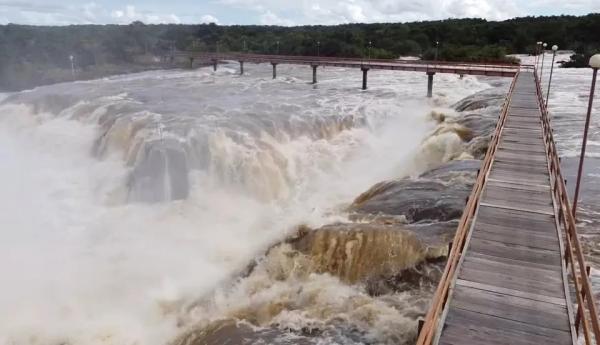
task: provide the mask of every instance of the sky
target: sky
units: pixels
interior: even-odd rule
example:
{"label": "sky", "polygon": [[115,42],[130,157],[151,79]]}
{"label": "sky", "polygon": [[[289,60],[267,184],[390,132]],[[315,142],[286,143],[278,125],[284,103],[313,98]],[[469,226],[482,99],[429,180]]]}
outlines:
{"label": "sky", "polygon": [[97,24],[126,24],[138,20],[148,23],[208,23],[212,22],[223,25],[242,24],[282,25],[286,26],[310,24],[334,24],[364,22],[399,22],[453,18],[476,17],[492,20],[501,20],[519,16],[567,14],[580,15],[592,12],[600,12],[600,0],[174,0],[168,1],[160,0],[0,0],[0,24],[14,23],[40,25]]}

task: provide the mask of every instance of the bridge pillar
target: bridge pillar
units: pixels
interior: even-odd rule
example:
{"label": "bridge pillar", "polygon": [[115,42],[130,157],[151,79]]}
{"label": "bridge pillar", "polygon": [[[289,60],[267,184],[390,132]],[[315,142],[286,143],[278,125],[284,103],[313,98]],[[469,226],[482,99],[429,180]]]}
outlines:
{"label": "bridge pillar", "polygon": [[427,72],[428,80],[427,93],[427,97],[431,98],[432,97],[433,83],[433,77],[435,74],[435,72]]}
{"label": "bridge pillar", "polygon": [[313,82],[311,83],[316,84],[317,84],[317,71],[318,65],[311,65],[313,70]]}
{"label": "bridge pillar", "polygon": [[239,60],[241,61],[239,61],[240,67],[240,75],[243,75],[244,73],[244,61]]}
{"label": "bridge pillar", "polygon": [[366,90],[367,88],[367,76],[369,69],[369,68],[362,67],[361,69],[363,74],[362,85],[362,90]]}
{"label": "bridge pillar", "polygon": [[271,65],[272,63],[273,73],[273,79],[276,79],[277,75],[277,63],[272,62]]}
{"label": "bridge pillar", "polygon": [[190,69],[194,68],[193,67],[194,58],[192,57],[189,58],[190,64]]}
{"label": "bridge pillar", "polygon": [[212,60],[213,64],[213,71],[215,71],[216,73],[217,69],[218,60],[214,59],[216,60]]}

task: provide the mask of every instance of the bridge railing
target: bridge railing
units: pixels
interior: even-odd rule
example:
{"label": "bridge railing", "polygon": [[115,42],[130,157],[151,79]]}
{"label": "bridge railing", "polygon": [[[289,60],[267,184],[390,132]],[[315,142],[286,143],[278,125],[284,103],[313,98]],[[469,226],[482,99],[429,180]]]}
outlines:
{"label": "bridge railing", "polygon": [[476,215],[483,189],[489,175],[495,154],[499,145],[500,136],[506,120],[511,97],[518,77],[518,72],[513,80],[504,102],[502,109],[486,154],[479,170],[476,182],[470,195],[460,220],[457,230],[453,239],[452,245],[445,268],[430,305],[430,307],[418,336],[416,345],[431,345],[436,335],[440,320],[448,299],[451,286],[455,280],[459,262],[464,253],[466,241],[471,230],[474,216]]}
{"label": "bridge railing", "polygon": [[264,54],[252,54],[236,52],[228,53],[202,52],[177,52],[176,55],[181,56],[188,56],[205,57],[210,59],[229,60],[227,59],[235,60],[239,59],[269,61],[276,61],[280,60],[287,61],[295,61],[330,62],[334,61],[357,62],[359,61],[364,64],[393,63],[393,64],[422,65],[433,65],[487,67],[492,67],[519,68],[519,65],[506,62],[465,62],[443,61],[417,60],[376,59],[360,58],[329,57],[323,56],[282,55]]}
{"label": "bridge railing", "polygon": [[589,276],[590,270],[586,263],[576,227],[576,223],[564,180],[561,172],[559,155],[554,141],[550,117],[544,99],[537,73],[535,73],[538,99],[542,114],[543,129],[552,187],[552,192],[555,200],[560,224],[562,228],[566,245],[564,256],[566,266],[570,268],[570,278],[575,289],[577,308],[575,323],[575,327],[578,337],[583,337],[587,345],[600,344],[600,325],[598,311],[598,306],[595,300]]}

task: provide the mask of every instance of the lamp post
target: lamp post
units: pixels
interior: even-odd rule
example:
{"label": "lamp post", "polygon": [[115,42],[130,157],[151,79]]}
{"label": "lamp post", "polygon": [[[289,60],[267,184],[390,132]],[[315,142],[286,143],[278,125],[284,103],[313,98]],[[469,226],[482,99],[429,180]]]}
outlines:
{"label": "lamp post", "polygon": [[437,61],[438,59],[438,55],[439,41],[434,42],[436,43],[435,54],[434,61]]}
{"label": "lamp post", "polygon": [[75,56],[71,55],[69,57],[71,64],[72,77],[75,78],[74,61],[74,57]]}
{"label": "lamp post", "polygon": [[539,61],[540,49],[543,42],[539,41],[537,42],[536,43],[536,53],[535,64],[536,68],[537,68]]}
{"label": "lamp post", "polygon": [[547,93],[546,100],[545,105],[546,103],[546,109],[548,109],[548,104],[550,88],[552,79],[555,56],[558,49],[558,47],[557,45],[553,45],[551,49],[552,49],[553,53],[552,59],[551,70],[549,78]]}
{"label": "lamp post", "polygon": [[371,53],[372,41],[369,41],[368,44],[368,58],[370,61],[371,57]]}
{"label": "lamp post", "polygon": [[540,85],[541,85],[543,78],[543,72],[545,56],[545,48],[547,47],[547,43],[543,43],[542,46],[542,60],[540,72]]}
{"label": "lamp post", "polygon": [[317,41],[317,57],[320,57],[320,41]]}
{"label": "lamp post", "polygon": [[245,39],[243,42],[243,51],[246,52],[247,52],[247,43]]}
{"label": "lamp post", "polygon": [[582,175],[583,165],[585,157],[586,146],[592,108],[597,76],[598,69],[600,68],[600,54],[595,54],[590,58],[589,65],[593,70],[592,83],[590,91],[588,107],[585,125],[581,152],[574,198],[573,199],[573,206],[572,210],[574,219],[576,218],[577,206]]}
{"label": "lamp post", "polygon": [[280,52],[280,41],[276,41],[276,49],[277,47],[276,52],[278,56]]}

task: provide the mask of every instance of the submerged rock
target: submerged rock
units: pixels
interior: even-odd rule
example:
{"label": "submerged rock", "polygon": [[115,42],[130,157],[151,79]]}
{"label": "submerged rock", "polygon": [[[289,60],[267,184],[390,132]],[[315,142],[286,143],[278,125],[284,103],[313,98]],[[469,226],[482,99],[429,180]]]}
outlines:
{"label": "submerged rock", "polygon": [[332,224],[310,231],[305,231],[298,237],[288,241],[294,249],[305,255],[310,262],[311,270],[317,273],[328,273],[334,275],[347,282],[354,283],[374,277],[390,277],[409,267],[412,267],[426,260],[437,258],[447,255],[447,244],[452,236],[456,227],[456,222],[404,225],[400,224],[346,223]]}
{"label": "submerged rock", "polygon": [[466,199],[470,193],[480,164],[479,160],[460,160],[449,162],[437,168],[423,174],[416,179],[408,178],[382,182],[375,185],[356,199],[350,207],[350,211],[358,217],[363,217],[371,215],[383,215],[404,216],[409,223],[424,221],[447,221],[460,217],[464,208]]}

